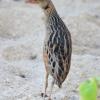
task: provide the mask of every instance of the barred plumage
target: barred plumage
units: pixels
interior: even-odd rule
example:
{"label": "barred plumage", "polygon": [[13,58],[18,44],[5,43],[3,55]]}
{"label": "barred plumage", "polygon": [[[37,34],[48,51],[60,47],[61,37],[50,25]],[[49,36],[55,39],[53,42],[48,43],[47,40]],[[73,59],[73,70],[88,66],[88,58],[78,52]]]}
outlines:
{"label": "barred plumage", "polygon": [[[50,14],[52,15],[49,15],[47,20],[46,23],[47,28],[45,29],[47,29],[46,32],[48,33],[45,40],[44,44],[45,44],[44,46],[45,50],[44,48],[44,53],[47,53],[48,59],[48,66],[46,67],[49,67],[49,72],[53,77],[58,85],[60,88],[60,86],[65,79],[66,75],[68,74],[70,65],[71,53],[72,49],[71,51],[71,37],[69,32],[65,25],[55,10]],[[54,61],[55,63],[55,67],[51,64],[53,64]],[[64,64],[65,62],[65,66]],[[64,68],[65,67],[67,68]]]}
{"label": "barred plumage", "polygon": [[[45,93],[46,95],[46,90],[48,86],[48,79],[49,73],[53,78],[52,84],[51,88],[51,91],[52,92],[53,85],[56,84],[59,86],[57,87],[61,87],[62,84],[66,78],[67,74],[68,75],[70,67],[71,59],[72,48],[71,35],[69,31],[62,20],[59,16],[51,0],[29,0],[29,2],[33,2],[34,1],[38,3],[39,3],[43,10],[46,16],[46,34],[45,38],[43,51],[43,55],[46,71],[46,76],[45,89]],[[51,94],[50,92],[50,96]]]}

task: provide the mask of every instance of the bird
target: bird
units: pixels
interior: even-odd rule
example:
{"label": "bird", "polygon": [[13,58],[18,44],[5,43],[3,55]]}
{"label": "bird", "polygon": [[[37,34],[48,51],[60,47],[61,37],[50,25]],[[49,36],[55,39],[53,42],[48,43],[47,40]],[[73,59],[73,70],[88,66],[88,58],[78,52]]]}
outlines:
{"label": "bird", "polygon": [[39,4],[40,8],[42,9],[44,13],[46,18],[45,22],[46,32],[44,41],[43,50],[43,57],[45,68],[45,81],[44,98],[45,98],[48,86],[48,78],[50,74],[52,77],[52,79],[50,91],[49,100],[51,100],[51,96],[54,85],[54,84],[58,86],[58,88],[61,88],[62,86],[62,84],[65,80],[66,79],[70,69],[71,64],[72,48],[72,43],[71,34],[69,30],[62,19],[61,18],[58,13],[52,1],[50,0],[27,0],[27,3],[35,4]]}

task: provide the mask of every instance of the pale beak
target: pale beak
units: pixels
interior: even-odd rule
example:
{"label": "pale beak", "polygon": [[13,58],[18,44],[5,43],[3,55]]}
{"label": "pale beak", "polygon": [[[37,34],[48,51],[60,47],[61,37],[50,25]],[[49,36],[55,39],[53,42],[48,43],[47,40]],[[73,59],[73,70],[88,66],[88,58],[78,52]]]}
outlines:
{"label": "pale beak", "polygon": [[35,0],[26,0],[26,3],[33,3],[34,4],[38,2]]}

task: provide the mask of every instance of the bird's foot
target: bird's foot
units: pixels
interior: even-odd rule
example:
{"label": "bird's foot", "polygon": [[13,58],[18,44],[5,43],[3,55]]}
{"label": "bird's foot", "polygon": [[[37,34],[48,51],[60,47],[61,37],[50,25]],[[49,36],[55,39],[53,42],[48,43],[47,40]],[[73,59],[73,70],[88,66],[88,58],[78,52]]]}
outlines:
{"label": "bird's foot", "polygon": [[49,96],[44,93],[41,93],[41,97],[44,97],[45,98]]}

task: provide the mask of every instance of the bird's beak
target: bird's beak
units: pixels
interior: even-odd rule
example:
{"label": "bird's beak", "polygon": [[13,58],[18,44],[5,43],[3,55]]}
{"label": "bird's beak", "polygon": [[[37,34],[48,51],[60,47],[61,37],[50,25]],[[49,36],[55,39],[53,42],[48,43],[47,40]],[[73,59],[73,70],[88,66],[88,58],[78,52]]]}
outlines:
{"label": "bird's beak", "polygon": [[36,4],[37,2],[37,0],[26,0],[26,3]]}

